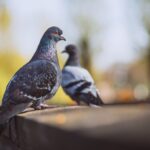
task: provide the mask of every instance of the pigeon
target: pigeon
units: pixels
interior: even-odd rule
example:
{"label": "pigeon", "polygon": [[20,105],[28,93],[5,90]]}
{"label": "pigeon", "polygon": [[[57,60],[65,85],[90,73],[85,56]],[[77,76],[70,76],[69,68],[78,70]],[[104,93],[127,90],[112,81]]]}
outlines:
{"label": "pigeon", "polygon": [[61,82],[62,87],[66,94],[70,96],[73,100],[77,102],[78,106],[79,105],[83,103],[92,106],[98,106],[103,104],[103,102],[94,84],[94,81],[92,77],[88,71],[80,66],[79,56],[77,47],[75,45],[71,44],[67,46],[66,46],[64,51],[61,52],[63,53],[67,53],[69,56],[67,61],[62,71],[62,84]]}
{"label": "pigeon", "polygon": [[63,34],[62,30],[57,27],[53,26],[53,27],[48,28],[41,39],[38,47],[35,53],[29,62],[22,67],[22,68],[17,71],[8,84],[6,88],[6,90],[2,100],[2,104],[0,107],[0,125],[6,123],[11,118],[17,114],[22,112],[23,111],[28,107],[29,107],[31,104],[34,109],[41,109],[46,107],[46,105],[44,105],[44,101],[53,97],[59,87],[61,83],[61,72],[58,61],[56,47],[56,43],[61,40],[65,40],[65,38],[61,35]]}

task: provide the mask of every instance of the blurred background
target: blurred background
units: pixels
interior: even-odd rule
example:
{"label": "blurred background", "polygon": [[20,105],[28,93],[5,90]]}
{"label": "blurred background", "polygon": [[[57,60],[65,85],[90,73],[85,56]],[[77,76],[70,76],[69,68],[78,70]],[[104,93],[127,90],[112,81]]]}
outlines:
{"label": "blurred background", "polygon": [[[27,0],[23,1],[17,0],[0,0],[0,100],[1,100],[8,82],[16,71],[31,58],[36,49],[43,34],[47,28],[54,25],[60,27],[64,32],[64,36],[67,40],[67,42],[61,42],[57,44],[61,68],[67,59],[67,55],[61,55],[60,52],[64,49],[65,45],[72,43],[77,45],[80,50],[82,65],[89,70],[95,80],[97,86],[105,103],[122,103],[147,100],[150,95],[150,17],[150,0],[88,0],[84,1],[78,0],[44,0],[40,1],[34,0]],[[67,104],[75,104],[63,92],[61,88],[51,102],[52,103]]]}

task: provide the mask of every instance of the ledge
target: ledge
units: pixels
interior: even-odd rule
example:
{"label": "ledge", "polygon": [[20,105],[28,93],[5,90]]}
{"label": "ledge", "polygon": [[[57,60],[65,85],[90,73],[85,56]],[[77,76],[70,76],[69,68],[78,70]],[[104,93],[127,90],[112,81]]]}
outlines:
{"label": "ledge", "polygon": [[[141,149],[150,149],[150,106],[149,104],[137,104],[132,105],[115,105],[111,106],[95,107],[91,108],[83,106],[76,106],[53,108],[40,111],[33,111],[21,114],[12,119],[9,124],[6,131],[1,139],[5,138],[10,140],[9,142],[4,141],[3,144],[1,144],[3,140],[0,139],[0,147],[7,145],[14,145],[14,149],[19,148],[19,150],[70,150],[92,150],[90,149],[97,150],[115,150],[122,149],[120,150]],[[11,144],[5,144],[11,142]]]}

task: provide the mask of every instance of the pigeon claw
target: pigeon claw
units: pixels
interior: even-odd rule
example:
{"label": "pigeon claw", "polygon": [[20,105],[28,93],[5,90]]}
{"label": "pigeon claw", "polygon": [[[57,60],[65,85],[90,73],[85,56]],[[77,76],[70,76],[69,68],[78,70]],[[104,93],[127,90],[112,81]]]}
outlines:
{"label": "pigeon claw", "polygon": [[40,110],[49,108],[49,105],[41,103],[39,105],[31,106],[36,110]]}

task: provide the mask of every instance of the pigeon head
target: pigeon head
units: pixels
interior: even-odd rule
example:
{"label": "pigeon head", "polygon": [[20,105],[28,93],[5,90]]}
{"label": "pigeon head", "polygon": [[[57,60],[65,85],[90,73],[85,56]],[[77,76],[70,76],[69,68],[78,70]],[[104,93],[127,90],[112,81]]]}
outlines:
{"label": "pigeon head", "polygon": [[62,37],[63,31],[61,29],[55,26],[48,28],[44,35],[45,37],[51,40],[55,40],[53,41],[57,42],[61,40],[67,41],[66,40],[63,36]]}
{"label": "pigeon head", "polygon": [[68,53],[69,55],[73,55],[77,53],[78,51],[77,47],[75,45],[71,44],[66,46],[64,51],[61,52],[64,53]]}
{"label": "pigeon head", "polygon": [[61,52],[63,53],[67,53],[69,56],[66,62],[65,66],[80,66],[80,57],[78,51],[78,49],[75,45],[71,44],[66,46],[64,51]]}

